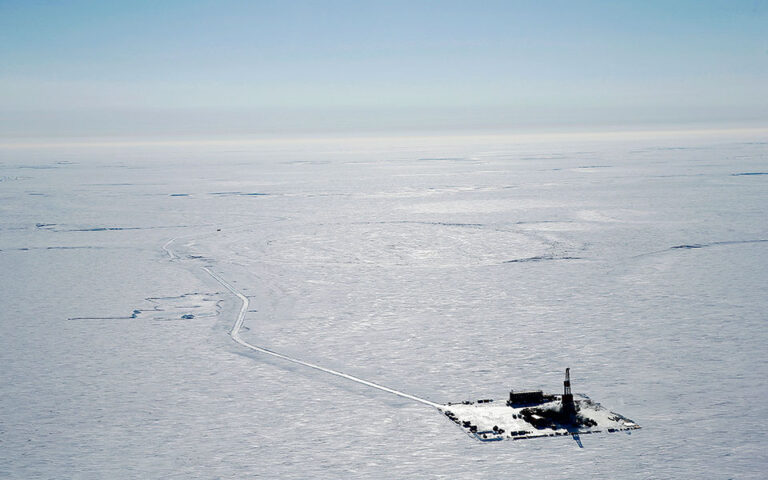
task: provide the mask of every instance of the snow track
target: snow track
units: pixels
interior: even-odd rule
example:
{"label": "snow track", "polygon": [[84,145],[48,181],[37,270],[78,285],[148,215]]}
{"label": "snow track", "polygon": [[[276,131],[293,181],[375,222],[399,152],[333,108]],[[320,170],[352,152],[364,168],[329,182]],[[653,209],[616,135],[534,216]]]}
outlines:
{"label": "snow track", "polygon": [[[335,370],[311,363],[261,347],[246,342],[240,335],[249,306],[249,299],[237,290],[219,275],[215,273],[208,267],[200,267],[215,280],[241,301],[241,307],[229,334],[235,342],[248,349],[276,357],[280,359],[314,369],[349,380],[373,388],[440,409],[440,405],[420,397],[400,391]],[[169,246],[177,239],[171,239],[163,245],[163,249],[172,261],[179,258]]]}

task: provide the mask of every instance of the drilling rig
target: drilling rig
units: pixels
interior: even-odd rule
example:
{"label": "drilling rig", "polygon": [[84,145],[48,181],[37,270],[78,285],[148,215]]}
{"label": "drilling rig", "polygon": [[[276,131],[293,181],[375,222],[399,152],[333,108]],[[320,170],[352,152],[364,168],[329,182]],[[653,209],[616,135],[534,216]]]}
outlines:
{"label": "drilling rig", "polygon": [[572,391],[571,393],[570,374],[570,368],[566,368],[565,374],[564,387],[564,392],[561,399],[562,405],[562,411],[570,415],[575,415],[576,411]]}

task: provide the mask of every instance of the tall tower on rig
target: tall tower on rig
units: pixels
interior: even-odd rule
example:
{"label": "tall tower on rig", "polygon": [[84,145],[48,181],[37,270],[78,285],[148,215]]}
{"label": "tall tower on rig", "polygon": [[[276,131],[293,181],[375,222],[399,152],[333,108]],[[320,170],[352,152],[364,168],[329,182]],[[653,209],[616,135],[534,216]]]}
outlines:
{"label": "tall tower on rig", "polygon": [[574,414],[575,412],[575,406],[571,389],[569,368],[566,368],[564,384],[564,392],[562,396],[562,403],[563,411],[567,413]]}

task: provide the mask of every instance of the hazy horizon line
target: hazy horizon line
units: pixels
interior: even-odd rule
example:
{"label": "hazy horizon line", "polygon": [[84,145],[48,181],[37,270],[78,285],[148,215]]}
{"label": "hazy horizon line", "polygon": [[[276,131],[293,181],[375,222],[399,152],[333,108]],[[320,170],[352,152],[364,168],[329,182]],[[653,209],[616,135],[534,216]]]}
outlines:
{"label": "hazy horizon line", "polygon": [[522,143],[549,140],[638,140],[659,137],[747,136],[765,135],[768,143],[768,124],[744,126],[721,126],[658,128],[618,126],[614,128],[601,128],[551,130],[541,129],[533,131],[501,132],[414,132],[409,134],[401,132],[319,132],[312,134],[291,135],[255,134],[165,135],[59,136],[0,137],[0,148],[9,149],[78,147],[112,147],[179,146],[274,145],[299,143],[316,144],[343,142],[375,143],[385,141],[415,141],[428,142],[440,141],[444,143],[475,141],[506,141]]}

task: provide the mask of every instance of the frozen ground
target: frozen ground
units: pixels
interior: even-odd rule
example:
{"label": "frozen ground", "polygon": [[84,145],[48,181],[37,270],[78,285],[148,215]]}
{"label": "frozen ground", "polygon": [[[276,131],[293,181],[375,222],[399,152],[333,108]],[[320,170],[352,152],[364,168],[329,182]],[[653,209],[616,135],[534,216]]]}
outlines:
{"label": "frozen ground", "polygon": [[[768,465],[768,358],[766,326],[768,270],[768,147],[765,133],[746,136],[725,135],[517,142],[488,139],[452,139],[244,144],[56,146],[0,149],[0,478],[414,478],[512,475],[521,478],[763,478]],[[504,398],[509,390],[560,385],[563,367],[572,366],[576,389],[643,426],[632,434],[583,436],[584,450],[568,438],[482,443],[471,440],[432,407],[242,347],[228,335],[242,304],[203,266],[248,297],[242,341],[439,403],[468,398]],[[162,249],[172,239],[173,259]]]}

